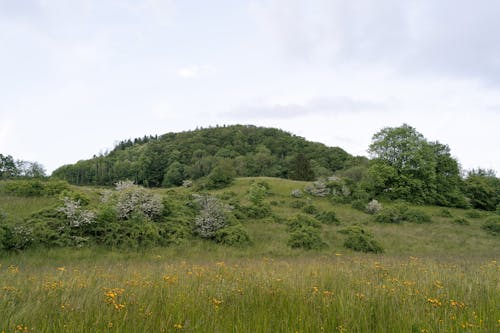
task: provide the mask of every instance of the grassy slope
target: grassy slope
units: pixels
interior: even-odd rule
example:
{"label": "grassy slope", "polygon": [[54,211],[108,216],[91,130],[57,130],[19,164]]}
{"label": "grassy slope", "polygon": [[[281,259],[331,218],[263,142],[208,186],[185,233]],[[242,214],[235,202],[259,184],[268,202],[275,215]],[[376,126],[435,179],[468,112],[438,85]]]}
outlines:
{"label": "grassy slope", "polygon": [[[323,226],[323,236],[330,246],[322,251],[291,250],[286,245],[287,235],[286,226],[269,219],[244,221],[254,241],[254,246],[243,248],[230,248],[203,241],[194,241],[171,247],[150,249],[140,252],[120,252],[102,249],[57,249],[4,255],[0,260],[0,332],[310,332],[495,332],[500,330],[499,240],[485,233],[479,226],[485,218],[469,219],[471,225],[453,225],[452,220],[465,214],[465,210],[449,209],[454,218],[441,218],[439,207],[420,207],[433,216],[433,224],[380,225],[371,221],[371,216],[353,209],[348,205],[334,205],[324,198],[311,198],[311,203],[323,210],[334,210],[342,222],[342,226]],[[221,193],[231,191],[243,201],[250,182],[265,180],[271,185],[271,194],[266,200],[274,203],[273,213],[283,216],[292,216],[301,210],[290,208],[292,189],[303,187],[307,183],[268,178],[236,179],[233,186],[216,192]],[[342,248],[343,236],[336,231],[352,223],[361,223],[381,241],[387,252],[383,255],[356,254]],[[29,199],[0,197],[0,208],[15,216],[25,216],[55,202],[53,198]],[[94,188],[82,188],[89,194],[96,192]],[[167,193],[172,190],[157,189],[159,193]],[[190,191],[179,187],[173,191]]]}

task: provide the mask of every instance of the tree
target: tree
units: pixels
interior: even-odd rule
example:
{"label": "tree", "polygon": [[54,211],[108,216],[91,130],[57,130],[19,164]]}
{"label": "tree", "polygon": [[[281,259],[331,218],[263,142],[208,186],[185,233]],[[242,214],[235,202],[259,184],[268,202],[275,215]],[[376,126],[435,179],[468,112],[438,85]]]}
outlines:
{"label": "tree", "polygon": [[401,199],[420,204],[437,204],[453,206],[465,206],[465,201],[460,192],[461,181],[457,161],[451,157],[449,147],[438,142],[428,142],[423,135],[407,124],[394,128],[386,127],[374,135],[372,143],[368,149],[374,159],[369,169],[369,173],[374,194],[384,194],[393,199]]}
{"label": "tree", "polygon": [[19,175],[19,171],[14,160],[12,156],[8,155],[4,156],[5,155],[0,154],[0,179],[7,179],[15,177]]}
{"label": "tree", "polygon": [[298,180],[309,181],[314,179],[314,174],[312,170],[310,160],[306,158],[304,154],[300,153],[295,156],[295,157],[292,161],[290,171],[290,179]]}
{"label": "tree", "polygon": [[166,172],[164,176],[162,185],[165,187],[173,186],[177,186],[181,185],[184,179],[184,165],[176,161],[175,161],[168,167]]}
{"label": "tree", "polygon": [[464,186],[465,192],[473,208],[494,211],[500,203],[500,179],[496,177],[495,173],[491,170],[477,169],[478,170],[473,170],[468,173]]}

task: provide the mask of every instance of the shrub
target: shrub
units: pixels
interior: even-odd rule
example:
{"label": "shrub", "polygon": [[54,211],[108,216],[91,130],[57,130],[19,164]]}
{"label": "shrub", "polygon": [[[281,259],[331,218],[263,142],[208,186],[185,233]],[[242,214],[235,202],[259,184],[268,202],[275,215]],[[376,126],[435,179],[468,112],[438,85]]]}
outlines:
{"label": "shrub", "polygon": [[380,253],[385,252],[379,242],[374,239],[373,235],[367,232],[359,226],[352,226],[342,230],[338,232],[348,235],[347,236],[343,244],[345,248],[351,249],[355,251],[368,253],[366,252]]}
{"label": "shrub", "polygon": [[290,203],[290,207],[293,208],[299,209],[305,206],[307,204],[303,201],[297,200],[295,200]]}
{"label": "shrub", "polygon": [[484,215],[479,212],[475,210],[470,210],[466,211],[464,215],[466,216],[464,217],[473,218],[480,218]]}
{"label": "shrub", "polygon": [[75,201],[67,197],[62,199],[64,203],[63,206],[58,208],[58,211],[64,214],[69,223],[69,226],[76,228],[85,226],[91,224],[95,222],[95,218],[96,216],[94,212],[87,210],[82,209],[79,201]]}
{"label": "shrub", "polygon": [[229,226],[220,229],[215,232],[215,241],[221,244],[233,246],[249,244],[250,242],[250,238],[247,232],[240,223],[235,225]]}
{"label": "shrub", "polygon": [[421,210],[417,209],[409,209],[405,212],[404,217],[405,221],[419,224],[432,222],[431,216],[425,212]]}
{"label": "shrub", "polygon": [[201,237],[211,239],[215,237],[217,231],[225,227],[228,221],[226,214],[229,210],[229,207],[221,202],[215,197],[208,195],[195,195],[195,202],[202,208],[195,220],[196,233]]}
{"label": "shrub", "polygon": [[381,223],[391,223],[398,224],[403,222],[422,223],[428,223],[432,222],[430,215],[418,209],[409,208],[409,205],[402,203],[404,204],[398,204],[392,207],[386,208],[381,211],[375,215],[375,221]]}
{"label": "shrub", "polygon": [[356,199],[358,200],[354,200],[351,204],[351,207],[354,209],[364,212],[366,212],[366,205],[367,205],[366,201],[361,199]]}
{"label": "shrub", "polygon": [[134,215],[142,215],[148,218],[154,219],[161,216],[163,212],[163,206],[161,197],[150,192],[143,188],[128,181],[116,183],[116,189],[118,193],[116,201],[116,209],[118,218],[122,220],[128,220]]}
{"label": "shrub", "polygon": [[320,197],[324,197],[329,195],[332,191],[326,186],[328,185],[324,182],[326,181],[318,180],[320,181],[313,182],[312,184],[308,185],[305,187],[305,191],[314,196]]}
{"label": "shrub", "polygon": [[470,223],[467,219],[463,218],[457,218],[453,220],[454,225],[455,224],[462,225],[470,225]]}
{"label": "shrub", "polygon": [[336,215],[337,214],[333,211],[323,211],[325,212],[321,212],[315,215],[315,218],[319,221],[324,224],[333,225],[340,225],[340,222]]}
{"label": "shrub", "polygon": [[290,237],[287,243],[289,247],[296,248],[301,248],[309,250],[318,249],[324,248],[326,245],[321,238],[319,229],[311,226],[300,226],[292,231],[290,234]]}
{"label": "shrub", "polygon": [[453,217],[451,213],[448,209],[443,208],[443,209],[440,210],[439,215],[440,217],[449,218]]}
{"label": "shrub", "polygon": [[69,188],[67,182],[59,180],[48,180],[48,181],[37,179],[22,179],[18,180],[10,180],[4,183],[2,189],[4,193],[12,195],[25,197],[42,196],[50,196],[57,195]]}
{"label": "shrub", "polygon": [[370,214],[376,214],[382,210],[383,209],[382,204],[380,204],[377,200],[373,199],[365,206],[365,211]]}
{"label": "shrub", "polygon": [[500,217],[496,216],[494,216],[488,218],[481,227],[482,229],[491,234],[496,236],[500,236]]}
{"label": "shrub", "polygon": [[291,193],[291,196],[295,198],[302,198],[303,196],[303,192],[299,189],[293,189]]}
{"label": "shrub", "polygon": [[310,204],[306,206],[305,205],[302,209],[302,213],[303,212],[307,214],[313,215],[318,213],[318,210],[314,205]]}
{"label": "shrub", "polygon": [[270,215],[272,211],[269,205],[266,205],[263,204],[259,205],[255,205],[243,206],[238,209],[248,218],[259,219],[264,218]]}
{"label": "shrub", "polygon": [[301,214],[299,214],[295,216],[295,217],[288,221],[288,226],[290,231],[293,231],[301,228],[302,227],[310,227],[318,229],[322,228],[321,227],[321,225],[319,221],[309,216]]}

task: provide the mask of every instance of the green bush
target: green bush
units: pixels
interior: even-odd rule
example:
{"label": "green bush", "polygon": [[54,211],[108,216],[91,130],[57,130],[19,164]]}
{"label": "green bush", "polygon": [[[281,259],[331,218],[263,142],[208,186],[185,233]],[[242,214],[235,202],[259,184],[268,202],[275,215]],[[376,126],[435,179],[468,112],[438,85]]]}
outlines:
{"label": "green bush", "polygon": [[431,216],[425,212],[421,210],[417,209],[409,209],[405,212],[404,217],[405,221],[419,224],[432,222]]}
{"label": "green bush", "polygon": [[379,242],[374,239],[373,235],[367,232],[359,226],[352,226],[342,230],[338,232],[348,235],[347,236],[343,244],[345,248],[351,249],[358,252],[362,252],[369,253],[367,252],[378,253],[383,253],[384,251],[382,247]]}
{"label": "green bush", "polygon": [[333,211],[323,211],[325,212],[321,212],[315,215],[315,218],[319,221],[324,224],[333,225],[340,225],[340,222],[336,215],[337,214]]}
{"label": "green bush", "polygon": [[288,226],[290,231],[293,231],[299,229],[303,227],[311,227],[316,229],[320,229],[321,227],[321,223],[317,220],[316,219],[306,215],[300,214],[299,214],[295,216],[295,217],[288,221]]}
{"label": "green bush", "polygon": [[450,218],[453,217],[451,212],[447,209],[444,208],[439,211],[438,216],[446,218]]}
{"label": "green bush", "polygon": [[306,204],[306,202],[299,200],[293,200],[292,202],[291,200],[290,207],[292,208],[299,209],[305,206]]}
{"label": "green bush", "polygon": [[310,204],[306,206],[305,205],[302,209],[302,213],[303,212],[307,214],[314,215],[318,213],[318,210],[314,205]]}
{"label": "green bush", "polygon": [[351,207],[357,210],[362,212],[366,212],[366,207],[367,203],[366,201],[361,199],[356,199],[358,200],[354,200],[351,204]]}
{"label": "green bush", "polygon": [[247,218],[258,219],[264,218],[270,216],[270,215],[272,211],[270,206],[266,204],[256,205],[251,204],[253,205],[239,207],[239,211],[241,211]]}
{"label": "green bush", "polygon": [[422,223],[428,223],[432,222],[431,216],[425,212],[418,209],[410,208],[407,204],[401,203],[391,207],[385,208],[376,214],[374,220],[380,223],[389,223],[398,224],[403,222]]}
{"label": "green bush", "polygon": [[487,219],[481,227],[482,229],[491,234],[496,236],[500,236],[500,217],[498,216],[492,216]]}
{"label": "green bush", "polygon": [[465,212],[464,216],[470,218],[480,218],[484,215],[476,210],[469,210]]}
{"label": "green bush", "polygon": [[6,194],[24,197],[49,196],[57,195],[64,191],[69,189],[68,183],[64,181],[58,180],[51,180],[29,179],[21,179],[17,180],[11,180],[4,182],[2,187],[2,191]]}
{"label": "green bush", "polygon": [[470,225],[470,223],[467,219],[463,218],[457,218],[452,221],[454,224],[463,225]]}
{"label": "green bush", "polygon": [[221,244],[232,246],[237,246],[246,245],[251,243],[250,238],[247,232],[241,224],[235,224],[237,225],[232,225],[218,230],[215,235],[215,241]]}
{"label": "green bush", "polygon": [[326,247],[326,244],[322,240],[320,235],[320,231],[318,228],[311,226],[301,226],[296,228],[290,233],[290,237],[287,243],[289,247],[296,248],[302,248],[307,250],[320,249]]}

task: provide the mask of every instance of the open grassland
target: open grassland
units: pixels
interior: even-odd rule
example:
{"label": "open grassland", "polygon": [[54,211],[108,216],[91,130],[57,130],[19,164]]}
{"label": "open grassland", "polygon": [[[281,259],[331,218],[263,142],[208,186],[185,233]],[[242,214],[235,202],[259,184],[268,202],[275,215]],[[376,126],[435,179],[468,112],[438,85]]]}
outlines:
{"label": "open grassland", "polygon": [[[369,214],[325,197],[291,197],[292,190],[304,188],[308,183],[271,178],[237,178],[231,187],[209,192],[225,201],[249,205],[249,189],[254,182],[266,182],[269,188],[264,200],[273,213],[262,218],[246,218],[239,221],[250,237],[251,243],[232,247],[190,236],[181,239],[167,247],[147,247],[135,251],[123,247],[118,250],[93,244],[80,248],[55,248],[35,247],[19,252],[0,252],[0,332],[301,332],[408,332],[415,333],[438,332],[500,332],[500,239],[480,228],[493,213],[429,206],[414,206],[432,218],[428,223],[379,223]],[[325,246],[317,250],[292,249],[287,243],[290,237],[288,220],[304,212],[303,206],[313,206],[320,212],[334,211],[339,223],[322,224],[320,231]],[[59,197],[21,197],[1,194],[0,207],[8,224],[31,223],[29,217],[42,209],[62,205]],[[345,235],[342,230],[357,226],[374,235],[384,249],[384,254],[360,254],[344,248]],[[173,207],[182,208],[190,197],[195,190],[188,188],[150,190],[173,201]],[[85,194],[94,210],[98,205],[103,189],[88,187],[71,187],[72,191]],[[384,207],[393,207],[395,203],[383,202]]]}
{"label": "open grassland", "polygon": [[175,253],[175,249],[154,249],[147,253],[120,253],[95,250],[50,250],[45,257],[34,252],[21,255],[11,255],[0,260],[0,331],[9,332],[488,332],[500,332],[500,263],[497,258],[384,256],[360,255],[345,253],[329,256],[306,253],[296,258],[239,258],[230,250],[216,250],[210,254],[210,246],[184,256]]}

